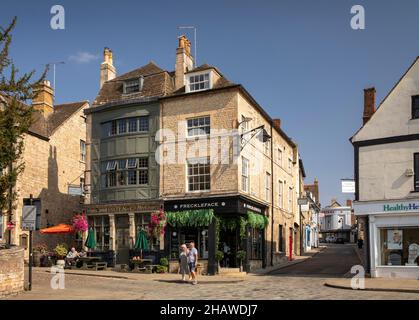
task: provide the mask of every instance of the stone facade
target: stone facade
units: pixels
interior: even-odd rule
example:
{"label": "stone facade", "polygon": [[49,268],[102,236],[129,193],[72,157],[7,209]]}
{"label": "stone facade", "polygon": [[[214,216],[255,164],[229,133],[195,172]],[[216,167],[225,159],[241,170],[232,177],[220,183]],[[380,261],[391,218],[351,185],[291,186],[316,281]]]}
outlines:
{"label": "stone facade", "polygon": [[[29,200],[32,193],[35,205],[40,205],[40,228],[44,228],[61,223],[70,223],[74,213],[81,213],[81,203],[83,199],[79,196],[69,195],[69,186],[80,186],[81,178],[84,179],[85,163],[81,158],[80,140],[86,141],[86,124],[83,109],[89,106],[87,102],[79,110],[74,113],[59,126],[47,137],[31,134],[27,134],[24,139],[25,148],[22,159],[25,164],[25,170],[19,178],[16,185],[18,196],[12,220],[16,225],[12,232],[12,243],[25,247],[25,257],[28,258],[29,232],[21,230],[22,216],[22,209],[25,201]],[[64,242],[70,245],[74,245],[74,235],[42,235],[36,230],[33,235],[34,244],[46,243],[51,250],[57,243]],[[5,236],[2,241],[7,241]],[[5,235],[9,233],[5,229]]]}
{"label": "stone facade", "polygon": [[[202,92],[197,94],[161,100],[161,126],[164,130],[168,130],[169,134],[159,138],[165,143],[160,150],[160,155],[164,157],[167,163],[160,166],[160,185],[161,197],[166,200],[184,198],[208,197],[234,195],[242,195],[268,207],[267,212],[269,224],[265,231],[266,255],[267,264],[278,263],[289,253],[290,233],[293,238],[293,255],[300,254],[299,212],[297,199],[302,191],[299,181],[298,149],[295,145],[290,143],[266,118],[250,99],[235,87],[222,90]],[[239,155],[235,154],[233,140],[222,137],[195,140],[190,138],[186,138],[186,119],[209,116],[211,120],[211,134],[220,129],[230,133],[235,130],[242,130],[236,126],[243,117],[253,118],[248,125],[248,130],[263,125],[268,134],[273,136],[266,152],[264,144],[254,138],[249,140]],[[211,181],[211,190],[202,192],[188,192],[187,184],[186,158],[200,157],[203,153],[198,150],[205,151],[207,155],[218,156],[219,163],[211,163],[210,169]],[[245,191],[241,184],[242,174],[242,156],[249,160],[249,168],[248,187]],[[266,189],[266,173],[270,174],[269,190]],[[280,225],[282,226],[282,241],[279,234]],[[216,151],[210,149],[211,144],[216,147]],[[271,166],[271,156],[273,163],[273,174]],[[283,183],[281,188],[278,183]],[[253,267],[257,262],[252,262]],[[282,187],[282,195],[279,194]],[[266,192],[270,193],[267,198]],[[272,143],[273,157],[271,148]]]}
{"label": "stone facade", "polygon": [[15,247],[11,249],[0,249],[0,298],[10,295],[14,294],[18,294],[24,290],[24,252],[23,248]]}

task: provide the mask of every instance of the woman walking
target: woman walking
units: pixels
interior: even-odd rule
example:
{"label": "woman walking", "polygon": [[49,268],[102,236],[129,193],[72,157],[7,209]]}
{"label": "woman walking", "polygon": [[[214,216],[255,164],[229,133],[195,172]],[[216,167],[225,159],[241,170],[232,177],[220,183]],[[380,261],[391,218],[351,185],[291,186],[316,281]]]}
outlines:
{"label": "woman walking", "polygon": [[188,257],[189,252],[185,244],[182,244],[180,248],[181,250],[179,258],[179,268],[180,272],[182,275],[182,281],[186,281],[186,274],[190,275],[189,274]]}

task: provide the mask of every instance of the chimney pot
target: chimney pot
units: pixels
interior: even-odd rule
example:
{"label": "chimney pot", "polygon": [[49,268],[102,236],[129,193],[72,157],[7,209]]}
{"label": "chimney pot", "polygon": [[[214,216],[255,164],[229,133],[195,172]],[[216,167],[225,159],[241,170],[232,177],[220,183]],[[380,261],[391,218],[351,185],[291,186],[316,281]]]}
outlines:
{"label": "chimney pot", "polygon": [[375,102],[375,97],[376,91],[374,87],[370,88],[368,88],[364,89],[364,105],[363,120],[363,124],[365,125],[376,111]]}

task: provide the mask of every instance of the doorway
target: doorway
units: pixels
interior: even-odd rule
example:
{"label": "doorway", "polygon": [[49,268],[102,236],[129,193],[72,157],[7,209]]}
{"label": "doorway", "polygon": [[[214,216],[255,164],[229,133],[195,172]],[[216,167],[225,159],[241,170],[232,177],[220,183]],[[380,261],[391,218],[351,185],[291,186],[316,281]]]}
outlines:
{"label": "doorway", "polygon": [[129,219],[128,215],[118,215],[115,217],[116,235],[116,264],[128,264],[129,262],[130,239],[129,232]]}
{"label": "doorway", "polygon": [[220,263],[221,267],[230,268],[234,268],[238,267],[236,259],[236,253],[238,249],[238,243],[237,230],[225,230],[221,229],[220,231],[219,250],[224,253],[224,257]]}

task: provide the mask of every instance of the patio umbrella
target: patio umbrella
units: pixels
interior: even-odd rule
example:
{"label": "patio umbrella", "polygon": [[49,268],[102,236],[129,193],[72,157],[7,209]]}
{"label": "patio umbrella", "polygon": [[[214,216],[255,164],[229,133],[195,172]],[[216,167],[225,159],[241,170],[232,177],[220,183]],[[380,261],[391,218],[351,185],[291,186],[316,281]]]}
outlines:
{"label": "patio umbrella", "polygon": [[88,232],[88,235],[85,244],[86,247],[90,249],[94,249],[96,246],[95,234],[93,228],[90,228]]}
{"label": "patio umbrella", "polygon": [[74,231],[74,230],[73,226],[65,224],[59,224],[57,225],[52,227],[46,228],[40,230],[40,233],[45,234],[64,234],[73,233]]}
{"label": "patio umbrella", "polygon": [[135,249],[139,249],[140,251],[140,257],[142,260],[142,250],[147,250],[148,248],[148,243],[146,233],[144,229],[140,229],[138,235],[134,248]]}

